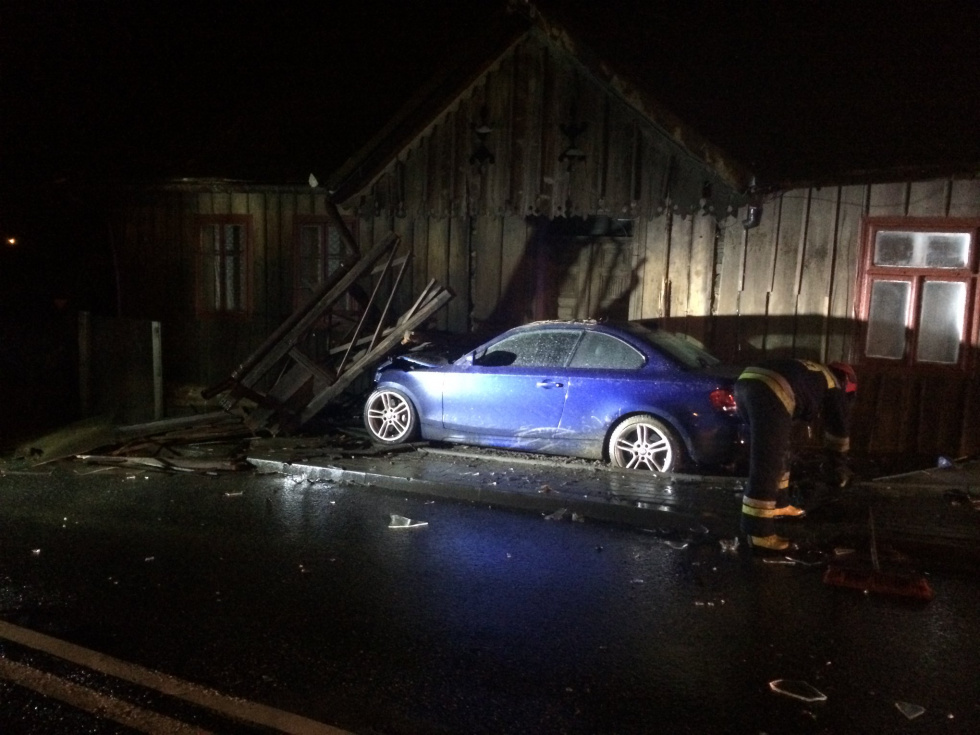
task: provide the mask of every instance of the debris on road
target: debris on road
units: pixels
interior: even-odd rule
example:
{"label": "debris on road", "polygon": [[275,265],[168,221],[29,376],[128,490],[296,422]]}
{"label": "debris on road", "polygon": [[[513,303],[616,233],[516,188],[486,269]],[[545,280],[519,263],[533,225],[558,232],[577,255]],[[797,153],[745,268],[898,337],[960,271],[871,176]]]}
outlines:
{"label": "debris on road", "polygon": [[392,529],[415,528],[425,527],[428,526],[428,522],[421,521],[412,521],[412,519],[396,514],[390,514],[391,519],[388,528]]}
{"label": "debris on road", "polygon": [[787,696],[806,702],[817,702],[826,701],[827,696],[806,682],[801,680],[777,679],[769,682],[769,686],[772,691]]}
{"label": "debris on road", "polygon": [[901,701],[899,701],[894,704],[902,714],[906,716],[911,721],[925,712],[925,708],[919,705],[909,703]]}

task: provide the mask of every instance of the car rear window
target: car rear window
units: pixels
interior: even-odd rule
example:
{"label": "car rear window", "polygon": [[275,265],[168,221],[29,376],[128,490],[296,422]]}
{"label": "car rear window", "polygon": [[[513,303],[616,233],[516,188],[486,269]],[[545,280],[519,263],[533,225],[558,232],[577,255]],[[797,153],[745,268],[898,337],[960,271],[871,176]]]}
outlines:
{"label": "car rear window", "polygon": [[633,370],[641,368],[645,362],[644,356],[637,350],[621,340],[609,335],[593,332],[586,332],[573,357],[569,367],[576,368],[607,369]]}
{"label": "car rear window", "polygon": [[634,322],[621,325],[624,329],[648,342],[661,351],[687,367],[695,369],[709,367],[719,364],[719,359],[694,343],[673,333],[658,329],[650,329]]}

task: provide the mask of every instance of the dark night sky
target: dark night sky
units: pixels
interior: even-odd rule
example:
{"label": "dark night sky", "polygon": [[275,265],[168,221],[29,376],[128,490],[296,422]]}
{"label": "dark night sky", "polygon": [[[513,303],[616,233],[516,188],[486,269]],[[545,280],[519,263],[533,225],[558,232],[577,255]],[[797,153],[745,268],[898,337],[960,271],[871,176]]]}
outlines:
{"label": "dark night sky", "polygon": [[[383,122],[438,63],[447,63],[447,51],[481,33],[485,17],[504,0],[429,0],[338,2],[219,2],[204,0],[188,10],[174,3],[133,0],[1,0],[0,9],[2,184],[16,187],[28,181],[74,180],[121,175],[253,175],[303,182],[311,170],[323,178]],[[561,20],[604,57],[648,80],[651,91],[684,120],[738,158],[771,178],[799,178],[861,168],[980,160],[980,2],[747,0],[724,2],[542,0],[537,4]]]}

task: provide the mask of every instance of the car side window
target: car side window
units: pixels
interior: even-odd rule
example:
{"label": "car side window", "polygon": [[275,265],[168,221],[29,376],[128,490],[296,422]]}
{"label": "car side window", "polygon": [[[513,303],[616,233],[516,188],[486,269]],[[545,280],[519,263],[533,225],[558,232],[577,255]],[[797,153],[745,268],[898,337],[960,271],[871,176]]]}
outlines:
{"label": "car side window", "polygon": [[578,347],[569,367],[577,368],[635,370],[641,368],[645,362],[644,356],[636,349],[619,339],[609,335],[593,332],[587,332]]}
{"label": "car side window", "polygon": [[481,356],[475,357],[474,364],[480,366],[551,367],[565,367],[581,332],[574,330],[544,330],[537,332],[521,333],[507,338],[493,345]]}

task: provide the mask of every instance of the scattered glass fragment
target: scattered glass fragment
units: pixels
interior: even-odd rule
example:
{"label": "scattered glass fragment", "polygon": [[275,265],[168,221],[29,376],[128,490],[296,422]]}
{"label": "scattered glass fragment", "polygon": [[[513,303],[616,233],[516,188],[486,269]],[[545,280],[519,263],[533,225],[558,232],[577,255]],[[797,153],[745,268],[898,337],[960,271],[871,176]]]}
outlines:
{"label": "scattered glass fragment", "polygon": [[243,495],[243,491],[238,491],[236,492],[225,492],[224,495],[226,497],[239,497]]}
{"label": "scattered glass fragment", "polygon": [[840,547],[835,547],[833,551],[834,556],[838,557],[852,554],[856,551],[852,548]]}
{"label": "scattered glass fragment", "polygon": [[689,544],[688,542],[671,540],[666,540],[665,543],[668,546],[673,549],[679,550],[687,548]]}
{"label": "scattered glass fragment", "polygon": [[408,528],[416,528],[428,526],[428,522],[414,522],[409,518],[395,514],[390,514],[391,520],[388,527],[393,529]]}
{"label": "scattered glass fragment", "polygon": [[801,680],[797,680],[777,679],[769,682],[770,689],[775,692],[807,702],[813,702],[826,701],[827,697],[821,692],[806,682]]}
{"label": "scattered glass fragment", "polygon": [[32,555],[37,556],[39,556],[41,553],[41,549],[39,548],[37,548],[32,550]]}
{"label": "scattered glass fragment", "polygon": [[953,466],[953,462],[948,458],[944,456],[939,456],[937,463],[937,468],[949,468]]}
{"label": "scattered glass fragment", "polygon": [[918,705],[900,701],[895,703],[895,704],[899,711],[910,720],[914,719],[925,712],[925,708]]}

